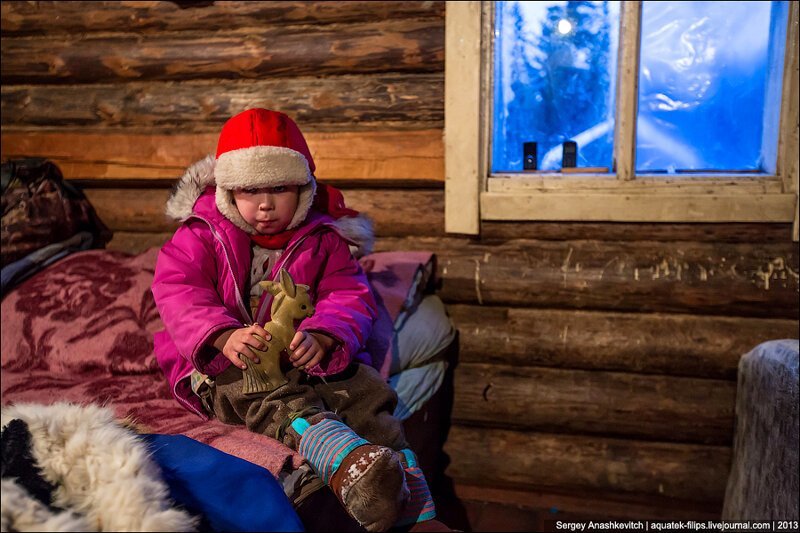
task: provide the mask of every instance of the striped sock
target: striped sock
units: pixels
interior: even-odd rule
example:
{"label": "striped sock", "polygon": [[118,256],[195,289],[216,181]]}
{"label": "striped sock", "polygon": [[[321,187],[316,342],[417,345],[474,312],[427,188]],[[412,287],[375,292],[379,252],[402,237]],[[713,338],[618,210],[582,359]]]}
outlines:
{"label": "striped sock", "polygon": [[411,494],[411,497],[396,525],[406,525],[433,519],[436,515],[435,507],[427,482],[421,469],[417,464],[416,457],[413,451],[409,449],[405,449],[401,451],[402,463],[404,467],[406,483]]}
{"label": "striped sock", "polygon": [[347,455],[356,448],[370,443],[357,435],[351,428],[339,421],[330,419],[325,419],[313,425],[309,425],[304,419],[298,418],[292,422],[292,426],[301,436],[298,452],[308,460],[325,483],[329,484],[331,478]]}

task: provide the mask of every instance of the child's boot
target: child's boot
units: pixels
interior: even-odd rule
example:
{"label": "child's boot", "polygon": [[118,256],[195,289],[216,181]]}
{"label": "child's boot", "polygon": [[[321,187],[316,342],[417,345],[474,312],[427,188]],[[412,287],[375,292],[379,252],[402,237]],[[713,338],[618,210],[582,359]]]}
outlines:
{"label": "child's boot", "polygon": [[416,460],[416,456],[412,450],[404,449],[399,453],[404,471],[406,483],[410,492],[410,499],[397,521],[396,526],[404,526],[413,525],[410,531],[450,531],[442,524],[434,519],[436,515],[435,506],[426,480],[423,473]]}
{"label": "child's boot", "polygon": [[301,417],[292,422],[293,429],[301,436],[298,452],[310,462],[320,476],[331,488],[348,513],[368,531],[386,531],[396,523],[409,497],[409,492],[406,486],[404,472],[400,457],[390,448],[374,445],[359,436],[349,427],[337,420],[325,419],[311,426]]}

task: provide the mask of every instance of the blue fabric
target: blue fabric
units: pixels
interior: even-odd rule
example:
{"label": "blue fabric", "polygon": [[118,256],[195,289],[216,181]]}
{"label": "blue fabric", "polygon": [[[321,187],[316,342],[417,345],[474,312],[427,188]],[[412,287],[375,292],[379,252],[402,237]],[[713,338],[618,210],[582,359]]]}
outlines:
{"label": "blue fabric", "polygon": [[150,434],[143,436],[151,451],[153,458],[161,467],[164,479],[169,486],[171,497],[188,511],[196,515],[202,515],[213,531],[304,531],[303,525],[281,487],[268,470],[182,435],[166,435]]}
{"label": "blue fabric", "polygon": [[58,260],[72,253],[89,249],[92,245],[94,238],[90,232],[78,232],[69,239],[42,247],[20,259],[3,267],[0,273],[0,292],[3,296],[12,288],[31,276]]}

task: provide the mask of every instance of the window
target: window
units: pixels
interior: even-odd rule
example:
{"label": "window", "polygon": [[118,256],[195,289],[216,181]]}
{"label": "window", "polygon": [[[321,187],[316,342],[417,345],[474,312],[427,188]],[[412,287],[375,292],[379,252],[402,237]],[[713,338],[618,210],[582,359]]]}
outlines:
{"label": "window", "polygon": [[[446,29],[445,97],[446,227],[450,232],[478,234],[481,220],[589,220],[666,222],[793,221],[797,213],[797,2],[560,2],[448,2]],[[524,170],[526,142],[537,142],[536,171]],[[569,140],[578,144],[575,162],[564,158],[562,142]]]}
{"label": "window", "polygon": [[788,2],[644,2],[642,8],[636,149],[636,172],[674,172],[725,171],[774,172],[775,167]]}
{"label": "window", "polygon": [[611,167],[613,156],[613,135],[619,19],[619,2],[511,1],[496,3],[494,39],[492,172],[523,171],[524,142],[535,142],[537,155],[534,166],[543,170],[560,170],[562,166],[562,142],[573,140],[577,143],[576,167]]}

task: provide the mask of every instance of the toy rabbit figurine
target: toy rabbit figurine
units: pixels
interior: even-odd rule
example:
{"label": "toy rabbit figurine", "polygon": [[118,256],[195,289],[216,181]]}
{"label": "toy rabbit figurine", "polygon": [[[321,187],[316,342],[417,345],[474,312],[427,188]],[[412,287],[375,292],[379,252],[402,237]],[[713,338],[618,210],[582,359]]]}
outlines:
{"label": "toy rabbit figurine", "polygon": [[251,348],[261,361],[257,364],[240,356],[247,364],[244,374],[242,394],[268,393],[282,386],[288,381],[280,367],[280,356],[283,351],[287,350],[295,334],[294,321],[312,316],[315,310],[308,293],[309,286],[295,283],[288,271],[282,268],[279,274],[280,282],[266,281],[260,282],[261,287],[274,296],[271,308],[271,321],[264,325],[264,329],[273,336],[269,342],[256,335],[258,339],[267,345],[267,351]]}

